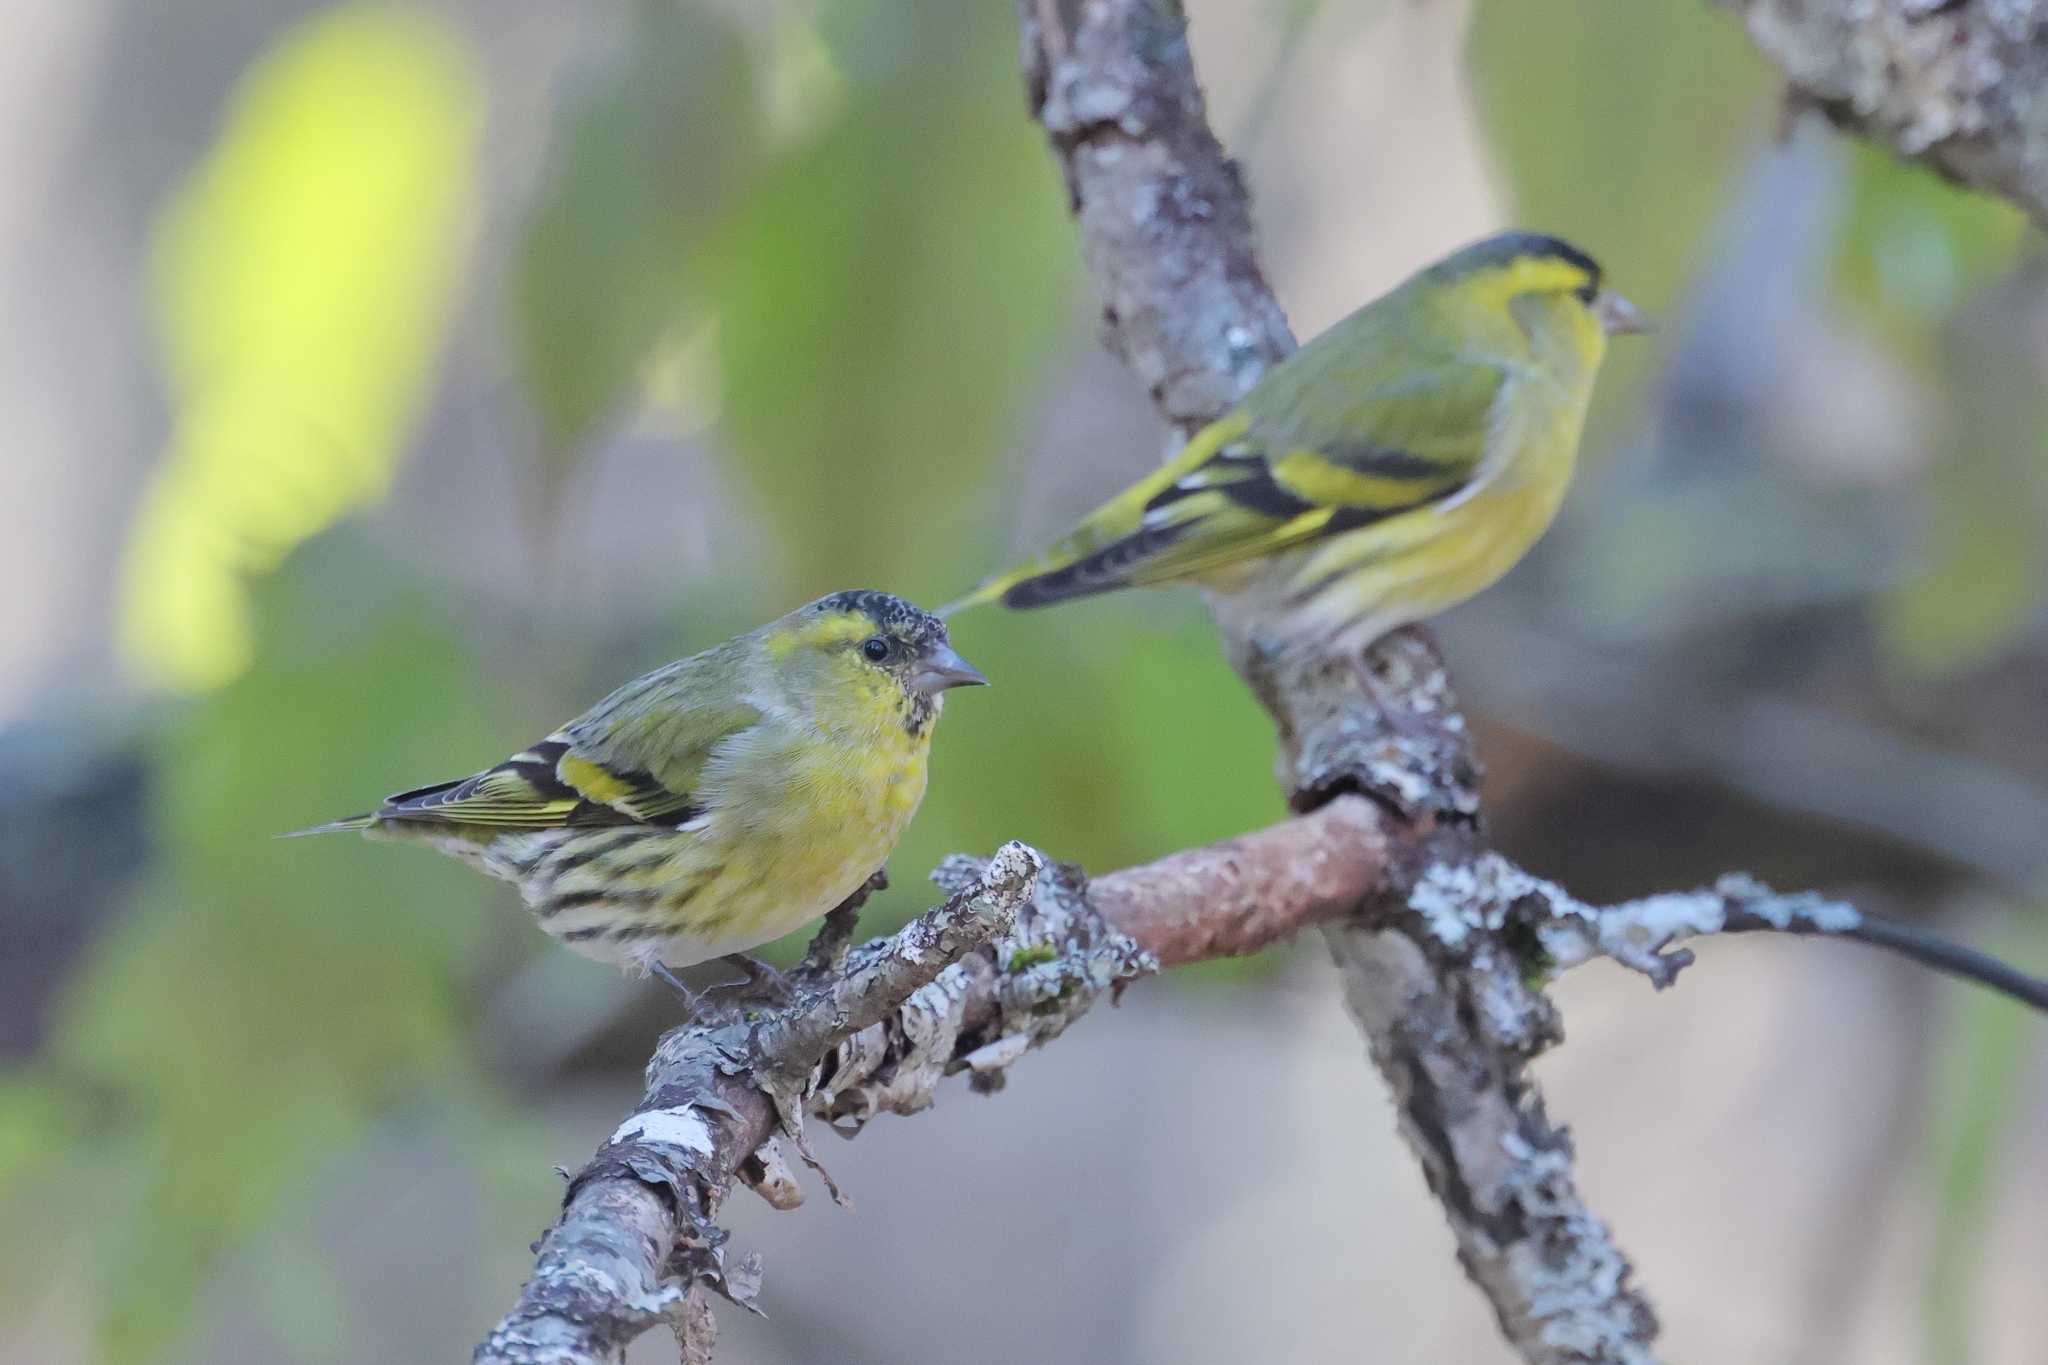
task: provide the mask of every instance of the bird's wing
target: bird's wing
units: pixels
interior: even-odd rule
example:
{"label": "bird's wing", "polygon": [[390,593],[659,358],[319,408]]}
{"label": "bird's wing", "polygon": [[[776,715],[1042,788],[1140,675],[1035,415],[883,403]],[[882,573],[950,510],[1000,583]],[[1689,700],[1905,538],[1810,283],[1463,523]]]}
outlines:
{"label": "bird's wing", "polygon": [[705,764],[719,743],[761,721],[761,711],[731,696],[736,682],[731,658],[699,655],[637,679],[543,741],[477,775],[392,796],[374,814],[377,819],[424,820],[511,830],[533,830],[575,825],[641,823],[681,826],[704,811],[696,790]]}
{"label": "bird's wing", "polygon": [[688,819],[688,794],[669,792],[644,773],[617,772],[575,753],[566,738],[557,734],[488,769],[467,778],[424,787],[389,797],[374,814],[378,820],[410,820],[486,827],[511,832],[579,825],[647,822],[669,811]]}
{"label": "bird's wing", "polygon": [[984,585],[958,606],[999,599],[1011,607],[1034,607],[1124,586],[1198,577],[1235,564],[1379,521],[1454,496],[1479,474],[1504,374],[1484,361],[1437,364],[1387,385],[1366,389],[1313,425],[1290,419],[1284,401],[1272,419],[1243,408],[1200,432],[1179,458],[1092,513],[1073,534],[1043,556]]}

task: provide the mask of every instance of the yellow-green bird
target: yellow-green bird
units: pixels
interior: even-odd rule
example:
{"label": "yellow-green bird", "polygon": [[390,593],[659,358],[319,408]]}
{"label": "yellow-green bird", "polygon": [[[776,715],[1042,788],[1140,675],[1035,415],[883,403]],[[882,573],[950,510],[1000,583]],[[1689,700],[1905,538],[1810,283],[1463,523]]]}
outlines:
{"label": "yellow-green bird", "polygon": [[844,591],[818,599],[760,628],[637,678],[531,747],[478,774],[393,795],[374,811],[297,833],[361,830],[371,837],[425,844],[516,886],[545,931],[584,955],[660,976],[691,998],[669,969],[741,953],[800,927],[836,907],[880,868],[917,809],[926,790],[928,753],[946,689],[988,681],[951,647],[943,621],[897,597],[874,591]]}
{"label": "yellow-green bird", "polygon": [[1233,410],[1195,435],[1176,459],[1090,513],[1073,533],[1036,559],[991,580],[941,613],[991,600],[1026,609],[1133,585],[1191,581],[1210,589],[1217,613],[1243,631],[1280,646],[1360,647],[1387,631],[1456,605],[1500,579],[1549,527],[1570,481],[1591,390],[1610,335],[1644,330],[1642,318],[1624,298],[1603,288],[1601,269],[1588,255],[1555,237],[1512,231],[1466,246],[1341,320],[1266,373]]}

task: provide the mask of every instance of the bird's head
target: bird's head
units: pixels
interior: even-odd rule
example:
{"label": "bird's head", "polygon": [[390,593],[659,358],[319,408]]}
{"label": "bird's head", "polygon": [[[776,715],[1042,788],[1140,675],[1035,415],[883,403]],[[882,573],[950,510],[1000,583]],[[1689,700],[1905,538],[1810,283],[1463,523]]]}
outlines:
{"label": "bird's head", "polygon": [[1602,267],[1587,254],[1557,237],[1518,231],[1499,234],[1462,248],[1423,274],[1446,298],[1461,299],[1472,312],[1488,307],[1509,318],[1540,348],[1560,343],[1574,362],[1589,369],[1599,364],[1608,337],[1649,331],[1649,323],[1625,297],[1604,286]]}
{"label": "bird's head", "polygon": [[940,709],[943,692],[954,687],[986,684],[988,680],[951,647],[945,622],[899,597],[873,590],[848,590],[828,595],[797,609],[768,627],[763,638],[772,664],[802,695],[815,698],[821,721],[854,727],[898,721],[913,735],[923,734]]}

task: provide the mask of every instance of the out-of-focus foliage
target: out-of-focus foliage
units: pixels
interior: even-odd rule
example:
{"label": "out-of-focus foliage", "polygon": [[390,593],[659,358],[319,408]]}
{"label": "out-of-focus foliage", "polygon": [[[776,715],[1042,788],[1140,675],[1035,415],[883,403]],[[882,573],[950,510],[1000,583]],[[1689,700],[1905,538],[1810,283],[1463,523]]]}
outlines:
{"label": "out-of-focus foliage", "polygon": [[1011,101],[990,96],[1016,82],[1014,24],[1000,9],[944,1],[832,0],[820,25],[840,82],[833,111],[810,135],[778,152],[717,239],[706,274],[718,312],[727,448],[779,537],[798,596],[853,581],[898,584],[936,598],[954,591],[983,481],[971,476],[1014,422],[1068,301],[1074,262],[1052,172],[1036,134]]}
{"label": "out-of-focus foliage", "polygon": [[2010,268],[2026,229],[2025,217],[2011,205],[1990,196],[1963,191],[1923,169],[1905,164],[1866,143],[1844,143],[1849,169],[1835,258],[1835,283],[1841,296],[1898,351],[1930,364],[1939,330],[1958,309]]}
{"label": "out-of-focus foliage", "polygon": [[760,119],[752,59],[728,19],[693,5],[642,3],[635,7],[615,50],[575,74],[560,102],[546,184],[526,220],[511,285],[520,378],[540,417],[545,488],[538,511],[545,515],[594,425],[617,411],[659,344],[682,323],[691,299],[695,249],[752,161]]}
{"label": "out-of-focus foliage", "polygon": [[[1146,455],[1093,443],[1095,412],[1049,423],[1083,448],[1026,455],[1026,412],[1067,351],[1092,345],[1061,188],[1019,95],[1012,6],[920,0],[633,0],[490,44],[457,38],[442,19],[464,6],[341,3],[291,27],[242,74],[216,139],[156,221],[153,300],[173,428],[129,545],[120,631],[131,658],[195,699],[149,713],[159,865],[70,976],[43,1055],[0,1075],[0,1229],[65,1227],[71,1242],[0,1236],[0,1299],[65,1275],[88,1287],[111,1361],[166,1355],[221,1266],[261,1265],[235,1308],[310,1360],[349,1323],[306,1210],[345,1155],[398,1114],[457,1137],[512,1262],[554,1193],[546,1163],[582,1155],[588,1138],[534,1155],[503,1073],[524,1066],[551,1086],[637,988],[544,942],[507,889],[419,851],[268,836],[500,758],[633,674],[837,587],[876,585],[934,603],[1015,550],[1021,486],[1087,486],[1077,469]],[[1633,606],[1647,638],[1697,577],[1774,574],[1866,604],[1908,666],[1952,671],[1996,655],[2038,604],[2048,460],[2030,351],[1966,306],[2012,266],[2014,217],[1875,154],[1854,154],[1831,249],[1837,300],[1933,394],[1942,432],[1927,476],[1826,500],[1845,540],[1873,505],[1904,521],[1925,503],[1925,555],[1874,589],[1872,563],[1783,533],[1798,474],[1761,446],[1687,462],[1684,505],[1632,491],[1627,513],[1567,533],[1609,538],[1602,577],[1626,603],[1569,593],[1586,616]],[[922,876],[942,854],[1020,836],[1100,871],[1277,819],[1270,725],[1230,672],[1192,594],[1157,591],[1039,613],[965,615],[954,638],[997,685],[949,698],[928,798],[863,926],[877,931],[932,900]],[[1616,431],[1636,421],[1739,180],[1770,152],[1772,74],[1709,6],[1628,0],[1479,0],[1470,41],[1472,84],[1518,222],[1582,241],[1667,333],[1615,347],[1574,507],[1596,506]],[[328,529],[384,498],[412,460],[404,511],[469,550],[518,538],[492,521],[522,503],[553,548],[599,561],[617,550],[617,525],[581,516],[635,460],[688,469],[636,525],[649,536],[706,507],[720,532],[709,571],[635,578],[630,601],[479,602],[432,555],[390,565],[392,512]],[[1944,1074],[1964,1075],[1934,1145],[1946,1205],[1934,1335],[1950,1349],[2015,1062],[2006,1009],[1969,1000]],[[479,147],[483,79],[517,67],[525,43],[587,48],[552,92],[548,150],[529,184],[521,148]],[[1274,87],[1317,60],[1326,0],[1277,0],[1260,18],[1282,26]],[[462,464],[477,415],[531,417],[532,431],[488,444],[504,487]],[[504,247],[501,271],[464,278],[468,224],[486,195]],[[461,296],[466,351],[431,431],[411,454]],[[517,389],[459,391],[501,345]],[[630,420],[642,408],[682,414],[652,438]]]}
{"label": "out-of-focus foliage", "polygon": [[[1992,1213],[2001,1152],[2026,1085],[2031,1041],[2038,1033],[2038,1020],[2016,1003],[1979,992],[1951,990],[1951,1010],[1930,1067],[1927,1150],[1940,1211],[1929,1267],[1925,1347],[1927,1360],[1962,1362],[1976,1360],[1973,1295],[1979,1278],[1982,1240]],[[2004,958],[2038,973],[2048,967],[2048,917],[2038,905],[1994,946]]]}
{"label": "out-of-focus foliage", "polygon": [[150,680],[184,688],[218,686],[248,667],[253,647],[243,582],[337,519],[382,495],[428,391],[472,206],[472,165],[479,124],[479,91],[463,49],[453,33],[416,10],[360,3],[324,12],[292,30],[243,78],[217,141],[158,224],[153,274],[163,365],[176,413],[173,435],[136,525],[125,568],[120,629],[124,650]]}
{"label": "out-of-focus foliage", "polygon": [[[1474,12],[1469,52],[1476,96],[1508,183],[1518,224],[1564,236],[1588,250],[1606,267],[1610,282],[1655,320],[1668,320],[1743,154],[1767,136],[1769,75],[1735,25],[1700,5],[1640,4],[1633,0],[1578,0],[1566,5],[1533,5],[1514,0],[1481,0]],[[1632,409],[1628,396],[1652,373],[1655,347],[1615,345],[1604,370],[1590,451],[1599,451],[1606,415]]]}
{"label": "out-of-focus foliage", "polygon": [[[470,1039],[453,975],[472,952],[483,888],[457,870],[361,856],[355,841],[276,842],[283,824],[324,812],[306,807],[307,774],[336,789],[376,793],[397,773],[461,769],[512,720],[477,700],[488,694],[446,623],[415,607],[383,607],[354,592],[336,600],[283,583],[264,590],[270,624],[260,635],[266,664],[200,703],[162,740],[157,825],[168,860],[129,918],[99,943],[60,1012],[44,1065],[54,1095],[87,1095],[124,1116],[119,1126],[84,1125],[58,1149],[78,1172],[119,1172],[121,1176],[34,1183],[85,1190],[106,1203],[82,1224],[105,1231],[92,1250],[105,1269],[108,1358],[142,1359],[174,1333],[211,1257],[263,1225],[283,1196],[315,1177],[322,1162],[357,1139],[373,1115],[434,1088],[457,1093]],[[362,703],[366,679],[378,679],[387,701],[368,725]]]}
{"label": "out-of-focus foliage", "polygon": [[2030,623],[2042,599],[2048,532],[2048,398],[2042,387],[2043,345],[2032,333],[2048,291],[2038,270],[1993,284],[1941,327],[1936,361],[1945,438],[1929,471],[1925,532],[1914,569],[1881,605],[1881,621],[1894,657],[1908,669],[1939,674],[1986,663]]}
{"label": "out-of-focus foliage", "polygon": [[2048,534],[2048,406],[2041,387],[2042,343],[2030,334],[2042,294],[2038,279],[2010,275],[2027,227],[2020,212],[2000,200],[1966,192],[1868,147],[1847,151],[1851,166],[1835,258],[1837,292],[1901,363],[1930,380],[1940,399],[1939,448],[1931,453],[1924,528],[1915,566],[1882,606],[1887,642],[1901,665],[1938,673],[1981,663],[2013,638],[2041,600],[2044,534]]}
{"label": "out-of-focus foliage", "polygon": [[594,423],[619,409],[684,336],[712,336],[721,449],[776,531],[795,596],[856,580],[952,590],[981,481],[966,477],[1009,428],[1066,304],[1072,266],[1050,168],[1030,126],[988,91],[1014,81],[1014,38],[1005,15],[933,0],[904,5],[832,0],[811,22],[787,15],[765,43],[747,49],[726,20],[693,5],[642,4],[611,62],[583,73],[562,116],[549,184],[529,220],[515,280],[522,373],[540,409],[552,480],[563,476]]}

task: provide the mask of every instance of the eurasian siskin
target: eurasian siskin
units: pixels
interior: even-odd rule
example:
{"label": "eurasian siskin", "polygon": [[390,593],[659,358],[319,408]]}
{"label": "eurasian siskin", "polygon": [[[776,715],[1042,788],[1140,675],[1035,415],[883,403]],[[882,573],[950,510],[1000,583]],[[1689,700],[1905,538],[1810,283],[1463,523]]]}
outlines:
{"label": "eurasian siskin", "polygon": [[1245,632],[1285,648],[1308,643],[1348,649],[1465,600],[1502,577],[1550,526],[1570,479],[1593,383],[1610,335],[1644,330],[1642,319],[1624,298],[1602,287],[1602,269],[1585,253],[1553,237],[1514,232],[1468,245],[1344,318],[1265,374],[1232,411],[1195,435],[1177,458],[1089,514],[1074,532],[1038,558],[987,582],[940,614],[990,600],[1025,609],[1132,585],[1191,580],[1211,590],[1216,611]]}
{"label": "eurasian siskin", "polygon": [[894,595],[848,590],[822,598],[746,634],[636,679],[538,743],[481,772],[391,796],[377,810],[298,833],[361,830],[370,836],[424,844],[516,886],[546,931],[580,953],[675,981],[670,969],[752,949],[831,911],[879,869],[922,801],[932,734],[947,689],[987,681],[952,649],[943,622]]}

